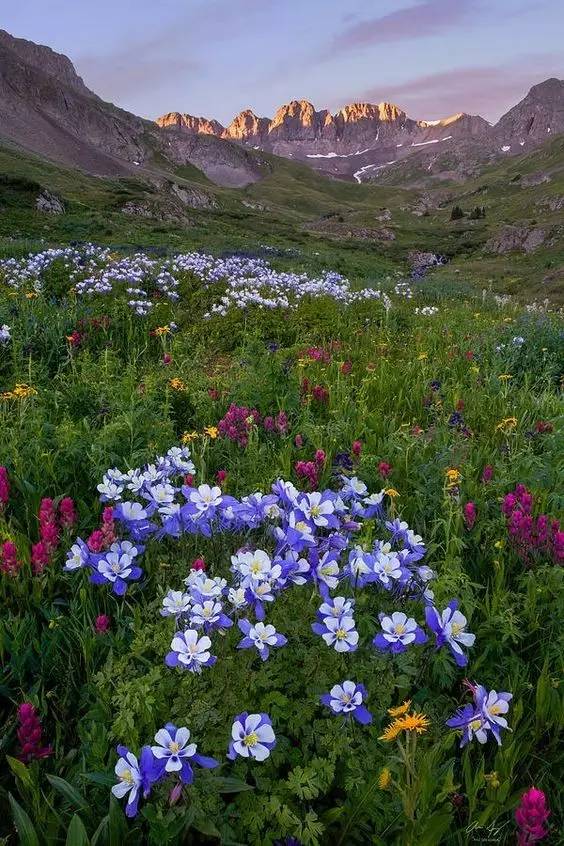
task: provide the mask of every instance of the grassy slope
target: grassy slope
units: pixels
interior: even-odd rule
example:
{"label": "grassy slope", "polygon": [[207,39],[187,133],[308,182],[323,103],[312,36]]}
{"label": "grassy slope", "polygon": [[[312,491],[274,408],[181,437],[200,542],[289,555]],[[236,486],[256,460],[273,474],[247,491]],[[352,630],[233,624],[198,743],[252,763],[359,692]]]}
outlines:
{"label": "grassy slope", "polygon": [[[303,165],[265,154],[273,169],[264,179],[242,190],[224,189],[214,185],[193,166],[178,168],[170,178],[214,195],[220,207],[212,212],[187,209],[184,221],[159,221],[128,217],[119,211],[128,200],[159,203],[162,198],[156,188],[134,179],[118,180],[97,178],[69,170],[8,147],[0,147],[0,250],[11,253],[36,247],[40,238],[50,243],[86,240],[122,245],[139,245],[178,249],[199,248],[217,251],[228,249],[256,249],[258,243],[305,249],[304,265],[311,269],[331,266],[350,275],[378,278],[392,270],[405,268],[406,255],[412,248],[446,253],[453,261],[441,272],[448,280],[458,270],[478,285],[529,295],[562,298],[559,270],[564,264],[564,252],[557,236],[560,213],[540,204],[551,197],[564,195],[564,137],[560,137],[536,152],[502,161],[484,170],[480,177],[462,184],[442,184],[423,190],[409,190],[391,185],[359,185],[325,178]],[[484,244],[501,226],[516,223],[552,229],[555,238],[529,256],[519,253],[497,256],[484,252]],[[345,230],[393,228],[395,241],[381,242],[304,231],[304,224],[315,220],[323,230],[325,217],[334,215],[343,222]],[[65,200],[66,215],[50,216],[35,211],[35,200],[41,188],[47,188]],[[476,205],[486,205],[486,220],[450,222],[450,209],[456,201],[467,211]],[[409,208],[423,192],[437,199],[436,206],[448,193],[449,201],[422,218],[415,216]],[[523,189],[521,176],[540,171],[548,173],[552,181]],[[389,208],[393,218],[384,224],[378,221],[379,209]],[[258,207],[243,206],[243,201]]]}

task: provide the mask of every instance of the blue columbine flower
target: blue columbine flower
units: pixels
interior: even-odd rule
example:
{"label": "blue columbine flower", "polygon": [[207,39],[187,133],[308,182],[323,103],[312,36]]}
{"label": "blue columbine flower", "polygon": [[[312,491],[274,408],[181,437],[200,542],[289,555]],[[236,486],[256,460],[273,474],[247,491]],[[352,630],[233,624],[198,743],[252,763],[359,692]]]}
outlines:
{"label": "blue columbine flower", "polygon": [[432,605],[426,607],[425,614],[427,625],[435,633],[437,650],[447,643],[458,666],[464,667],[469,662],[461,646],[472,647],[475,641],[475,635],[465,631],[467,619],[458,609],[458,602],[453,599],[441,613]]}
{"label": "blue columbine flower", "polygon": [[210,654],[211,640],[206,636],[199,637],[198,630],[188,629],[183,632],[177,632],[171,641],[171,651],[165,656],[165,663],[170,667],[179,667],[200,674],[202,667],[212,666],[218,659]]}
{"label": "blue columbine flower", "polygon": [[375,580],[374,567],[374,556],[370,553],[363,550],[361,546],[355,546],[349,554],[348,561],[343,570],[344,575],[347,576],[352,586],[362,588],[367,584]]}
{"label": "blue columbine flower", "polygon": [[179,618],[181,615],[189,612],[191,607],[191,598],[189,594],[182,591],[177,591],[169,590],[163,600],[162,607],[160,614],[165,617],[172,616]]}
{"label": "blue columbine flower", "polygon": [[364,725],[368,724],[372,722],[372,715],[363,704],[367,697],[367,692],[365,686],[346,679],[341,685],[334,685],[329,693],[323,694],[320,698],[322,703],[329,707],[335,715],[351,716],[357,721]]}
{"label": "blue columbine flower", "polygon": [[142,569],[134,565],[134,556],[130,551],[120,550],[111,550],[101,555],[91,556],[92,565],[94,570],[90,578],[91,582],[98,584],[108,583],[112,585],[112,589],[115,594],[121,596],[125,594],[128,582],[140,579],[142,575]]}
{"label": "blue columbine flower", "polygon": [[160,776],[177,772],[182,782],[186,784],[192,784],[194,776],[192,764],[197,764],[205,768],[213,768],[220,765],[214,758],[197,755],[197,744],[189,743],[190,735],[189,729],[185,727],[178,728],[173,724],[169,723],[155,734],[156,745],[150,747],[155,760],[155,770]]}
{"label": "blue columbine flower", "polygon": [[344,616],[352,616],[355,603],[355,599],[347,598],[340,596],[328,597],[326,601],[321,604],[317,613],[318,619],[321,621],[327,617],[334,617],[338,618]]}
{"label": "blue columbine flower", "polygon": [[90,552],[86,543],[81,538],[77,538],[75,542],[67,553],[67,557],[64,568],[64,571],[69,572],[82,568],[88,565],[90,561]]}
{"label": "blue columbine flower", "polygon": [[258,761],[264,761],[270,754],[276,743],[275,734],[273,730],[271,720],[266,713],[250,714],[244,712],[236,716],[232,726],[231,737],[227,757],[232,760],[236,759],[237,755],[247,758],[252,758]]}
{"label": "blue columbine flower", "polygon": [[257,649],[262,660],[265,661],[269,656],[269,647],[280,647],[287,643],[287,638],[277,632],[274,626],[270,624],[265,625],[262,621],[252,625],[248,619],[238,621],[238,625],[244,636],[239,643],[237,648],[242,649],[253,648]]}
{"label": "blue columbine flower", "polygon": [[410,644],[421,644],[427,641],[427,637],[422,629],[417,624],[414,618],[408,618],[405,613],[396,611],[389,616],[379,614],[380,623],[383,631],[374,637],[373,643],[379,650],[391,652],[395,654],[405,652]]}
{"label": "blue columbine flower", "polygon": [[446,725],[455,729],[462,729],[461,748],[474,738],[481,744],[486,744],[489,730],[498,744],[501,745],[501,729],[509,729],[504,715],[509,711],[509,704],[513,694],[505,692],[488,691],[481,685],[473,686],[474,705],[469,704],[458,710],[454,716],[446,721]]}
{"label": "blue columbine flower", "polygon": [[129,818],[137,815],[140,793],[145,798],[149,795],[152,785],[161,776],[155,771],[153,755],[149,746],[143,746],[139,759],[126,747],[121,745],[116,748],[120,757],[115,766],[115,773],[118,778],[118,783],[111,788],[112,793],[118,800],[127,796],[125,813]]}
{"label": "blue columbine flower", "polygon": [[355,622],[353,616],[343,616],[341,617],[326,617],[320,622],[313,623],[311,629],[317,634],[321,635],[327,645],[332,647],[338,652],[349,652],[357,650],[359,635],[355,628]]}
{"label": "blue columbine flower", "polygon": [[233,626],[233,621],[223,613],[222,605],[219,601],[211,600],[206,600],[202,603],[197,603],[193,605],[190,611],[190,625],[196,628],[202,627],[207,634],[214,629],[225,629]]}

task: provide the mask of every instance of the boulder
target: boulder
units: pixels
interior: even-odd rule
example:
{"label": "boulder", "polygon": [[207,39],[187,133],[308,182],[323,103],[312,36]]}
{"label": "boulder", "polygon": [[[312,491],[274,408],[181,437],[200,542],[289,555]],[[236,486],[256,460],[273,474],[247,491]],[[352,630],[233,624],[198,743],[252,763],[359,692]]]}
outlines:
{"label": "boulder", "polygon": [[37,197],[36,204],[37,210],[43,213],[59,215],[65,212],[64,204],[57,196],[45,190]]}
{"label": "boulder", "polygon": [[545,242],[548,234],[546,230],[538,228],[532,228],[524,226],[505,226],[494,236],[486,243],[485,249],[489,252],[499,254],[503,254],[515,251],[528,253],[532,252]]}

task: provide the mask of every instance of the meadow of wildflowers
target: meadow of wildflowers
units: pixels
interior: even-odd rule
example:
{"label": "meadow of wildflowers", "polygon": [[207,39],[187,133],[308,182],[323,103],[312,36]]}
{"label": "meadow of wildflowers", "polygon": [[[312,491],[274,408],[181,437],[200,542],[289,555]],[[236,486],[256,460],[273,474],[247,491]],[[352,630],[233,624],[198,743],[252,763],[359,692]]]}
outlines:
{"label": "meadow of wildflowers", "polygon": [[378,844],[557,843],[561,825],[562,601],[562,317],[546,308],[528,309],[482,292],[461,299],[420,281],[347,279],[331,270],[312,276],[292,258],[277,264],[257,258],[186,253],[162,259],[89,245],[0,260],[0,468],[1,718],[0,835],[6,843],[133,844]]}

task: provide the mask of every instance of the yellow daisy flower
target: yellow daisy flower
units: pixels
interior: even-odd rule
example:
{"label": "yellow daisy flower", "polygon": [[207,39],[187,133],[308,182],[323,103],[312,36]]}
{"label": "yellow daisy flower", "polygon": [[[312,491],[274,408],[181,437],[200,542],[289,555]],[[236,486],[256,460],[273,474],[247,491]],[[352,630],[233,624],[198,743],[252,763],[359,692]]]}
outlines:
{"label": "yellow daisy flower", "polygon": [[389,786],[391,782],[391,771],[387,768],[383,768],[379,775],[378,782],[378,787],[383,790],[386,790]]}
{"label": "yellow daisy flower", "polygon": [[397,717],[401,716],[406,713],[409,709],[411,705],[411,699],[404,701],[401,705],[388,709],[387,713],[393,717]]}

